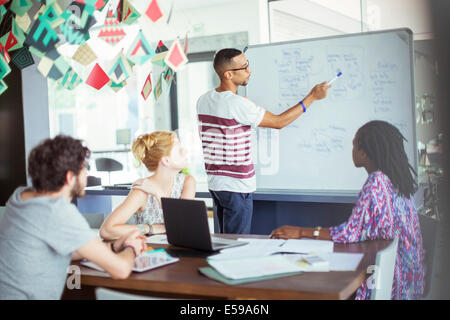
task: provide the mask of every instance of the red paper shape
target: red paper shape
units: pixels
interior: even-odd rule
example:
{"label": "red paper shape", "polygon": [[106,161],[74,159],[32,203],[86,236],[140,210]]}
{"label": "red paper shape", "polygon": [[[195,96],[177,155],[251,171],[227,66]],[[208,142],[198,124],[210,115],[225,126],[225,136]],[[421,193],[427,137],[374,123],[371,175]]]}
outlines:
{"label": "red paper shape", "polygon": [[10,63],[11,59],[5,47],[0,43],[0,55],[3,56],[3,57],[8,64]]}
{"label": "red paper shape", "polygon": [[98,64],[97,62],[96,64],[92,70],[87,80],[86,79],[86,84],[87,84],[98,90],[99,90],[111,80],[108,76]]}
{"label": "red paper shape", "polygon": [[184,59],[181,53],[181,51],[178,45],[179,44],[176,44],[173,50],[168,58],[168,60],[173,66],[177,67],[182,63],[184,62]]}
{"label": "red paper shape", "polygon": [[142,97],[143,95],[144,100],[146,100],[151,93],[152,91],[151,74],[152,73],[150,73],[147,78],[143,86],[143,88],[141,92]]}
{"label": "red paper shape", "polygon": [[8,51],[18,43],[18,41],[14,35],[13,35],[12,31],[10,31],[6,42],[5,45],[6,50]]}
{"label": "red paper shape", "polygon": [[161,10],[158,4],[157,0],[152,0],[152,1],[148,8],[146,12],[146,15],[154,22],[158,21],[163,15]]}
{"label": "red paper shape", "polygon": [[9,2],[9,0],[0,0],[0,6],[5,4]]}

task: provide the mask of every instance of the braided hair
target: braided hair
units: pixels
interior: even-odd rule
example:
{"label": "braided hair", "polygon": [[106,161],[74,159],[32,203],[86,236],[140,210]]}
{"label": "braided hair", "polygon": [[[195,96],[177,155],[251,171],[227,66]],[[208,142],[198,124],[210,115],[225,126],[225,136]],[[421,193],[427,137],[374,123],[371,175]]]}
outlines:
{"label": "braided hair", "polygon": [[408,197],[414,194],[417,189],[417,183],[413,176],[418,176],[413,167],[408,163],[408,159],[404,149],[403,140],[407,141],[398,129],[389,123],[384,121],[375,120],[367,123],[357,130],[356,136],[358,145],[373,162],[378,171],[380,170],[388,176],[394,186],[401,195]]}

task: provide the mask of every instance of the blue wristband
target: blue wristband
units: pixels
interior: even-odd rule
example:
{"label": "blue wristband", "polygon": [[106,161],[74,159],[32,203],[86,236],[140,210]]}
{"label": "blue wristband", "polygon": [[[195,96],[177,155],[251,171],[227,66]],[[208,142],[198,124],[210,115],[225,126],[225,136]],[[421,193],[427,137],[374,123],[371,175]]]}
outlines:
{"label": "blue wristband", "polygon": [[301,101],[299,102],[303,109],[303,113],[307,112],[306,111],[306,109],[303,103],[303,101]]}

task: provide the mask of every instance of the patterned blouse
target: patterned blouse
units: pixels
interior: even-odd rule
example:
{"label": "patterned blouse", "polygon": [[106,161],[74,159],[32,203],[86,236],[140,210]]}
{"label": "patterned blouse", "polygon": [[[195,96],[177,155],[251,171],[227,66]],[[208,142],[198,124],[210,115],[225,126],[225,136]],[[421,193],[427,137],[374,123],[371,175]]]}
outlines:
{"label": "patterned blouse", "polygon": [[[163,214],[162,208],[161,208],[157,199],[153,195],[149,194],[145,209],[139,213],[135,215],[136,224],[146,224],[151,225],[156,224],[160,224],[164,223]],[[180,198],[184,186],[185,174],[179,173],[175,178],[170,198]],[[142,180],[137,180],[135,184],[139,182]]]}
{"label": "patterned blouse", "polygon": [[[380,171],[376,171],[369,175],[361,191],[348,221],[338,226],[329,229],[333,242],[348,243],[379,239],[393,239],[397,233],[399,238],[391,299],[420,299],[424,289],[424,275],[422,238],[417,214],[412,199],[399,195],[387,175]],[[356,292],[356,299],[370,299],[371,291],[365,281]]]}

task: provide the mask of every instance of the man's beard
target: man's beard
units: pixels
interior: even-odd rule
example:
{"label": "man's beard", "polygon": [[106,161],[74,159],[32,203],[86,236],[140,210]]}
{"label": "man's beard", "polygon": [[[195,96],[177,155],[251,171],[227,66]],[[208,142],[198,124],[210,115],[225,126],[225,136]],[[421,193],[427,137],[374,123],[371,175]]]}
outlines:
{"label": "man's beard", "polygon": [[76,179],[76,180],[75,184],[71,191],[71,194],[72,198],[79,197],[83,197],[85,194],[84,186],[83,188],[80,183],[78,176]]}

